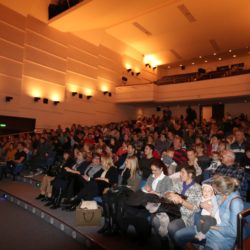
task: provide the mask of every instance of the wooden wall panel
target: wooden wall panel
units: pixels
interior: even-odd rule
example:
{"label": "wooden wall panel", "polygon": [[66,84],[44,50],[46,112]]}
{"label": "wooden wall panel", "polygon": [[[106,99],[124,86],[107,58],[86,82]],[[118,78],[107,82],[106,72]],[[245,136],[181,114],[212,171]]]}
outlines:
{"label": "wooden wall panel", "polygon": [[8,24],[1,21],[0,22],[0,38],[4,39],[15,44],[17,44],[23,46],[24,42],[24,40],[25,34],[23,30],[19,29],[18,29],[13,26],[8,25]]}
{"label": "wooden wall panel", "polygon": [[23,61],[24,52],[24,48],[21,46],[14,44],[2,39],[0,39],[0,56],[11,59],[21,62]]}
{"label": "wooden wall panel", "polygon": [[25,61],[24,65],[23,74],[26,76],[28,76],[42,80],[49,81],[47,82],[52,82],[63,85],[65,84],[65,73],[60,71],[56,71],[50,68],[46,67],[36,64],[32,63],[28,61]]}
{"label": "wooden wall panel", "polygon": [[0,73],[4,74],[2,75],[10,76],[18,78],[21,78],[22,76],[22,63],[12,60],[10,60],[6,58],[0,57]]}
{"label": "wooden wall panel", "polygon": [[21,93],[22,81],[20,77],[20,79],[5,75],[0,74],[0,93],[7,95],[13,95],[11,94],[18,95]]}
{"label": "wooden wall panel", "polygon": [[99,62],[99,60],[98,56],[93,55],[89,53],[86,53],[86,51],[82,50],[79,49],[71,46],[69,46],[68,51],[68,58],[71,59],[81,62],[86,64],[91,65],[96,67]]}
{"label": "wooden wall panel", "polygon": [[28,46],[26,46],[25,51],[25,59],[29,61],[33,62],[40,65],[45,66],[49,68],[64,72],[66,71],[66,59],[64,59],[60,57],[54,56],[51,54],[41,50],[38,50],[32,47]]}
{"label": "wooden wall panel", "polygon": [[3,5],[0,4],[0,11],[1,15],[0,19],[6,23],[14,26],[18,28],[23,29],[25,28],[26,20],[26,18],[22,15],[16,12],[15,12],[8,8]]}
{"label": "wooden wall panel", "polygon": [[97,78],[98,72],[98,70],[96,66],[92,66],[87,64],[81,63],[70,58],[68,58],[67,63],[67,69],[70,71],[75,72],[79,74],[89,76],[87,77]]}
{"label": "wooden wall panel", "polygon": [[34,33],[33,31],[27,30],[26,34],[27,34],[25,43],[31,46],[32,47],[40,49],[59,57],[66,58],[67,54],[67,47],[61,44],[47,38],[39,35],[38,33]]}
{"label": "wooden wall panel", "polygon": [[55,29],[50,27],[39,20],[31,16],[27,16],[27,29],[40,34],[40,35],[58,43],[64,46],[67,46],[68,41],[67,39],[68,35]]}

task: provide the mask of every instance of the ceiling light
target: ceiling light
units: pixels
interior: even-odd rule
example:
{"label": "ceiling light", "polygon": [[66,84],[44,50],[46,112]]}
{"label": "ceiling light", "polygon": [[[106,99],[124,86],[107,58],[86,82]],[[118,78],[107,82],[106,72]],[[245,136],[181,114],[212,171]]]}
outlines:
{"label": "ceiling light", "polygon": [[202,57],[203,56],[199,56],[200,60]]}
{"label": "ceiling light", "polygon": [[178,66],[182,67],[184,65],[181,64]]}
{"label": "ceiling light", "polygon": [[215,51],[213,54],[215,57],[217,55]]}
{"label": "ceiling light", "polygon": [[229,49],[229,53],[233,52],[231,51],[233,50]]}
{"label": "ceiling light", "polygon": [[192,62],[192,66],[193,65],[196,63]]}
{"label": "ceiling light", "polygon": [[236,58],[237,55],[233,55],[233,58]]}
{"label": "ceiling light", "polygon": [[218,58],[219,61],[223,59],[222,58]]}
{"label": "ceiling light", "polygon": [[169,65],[168,68],[169,69],[172,67]]}
{"label": "ceiling light", "polygon": [[207,63],[209,61],[206,60],[203,62]]}

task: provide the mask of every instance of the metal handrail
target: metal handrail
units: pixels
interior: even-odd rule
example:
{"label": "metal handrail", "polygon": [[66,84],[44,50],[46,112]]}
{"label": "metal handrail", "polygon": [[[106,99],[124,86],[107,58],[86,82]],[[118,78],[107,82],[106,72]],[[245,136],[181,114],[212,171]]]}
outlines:
{"label": "metal handrail", "polygon": [[239,213],[237,217],[237,238],[236,242],[237,242],[236,250],[243,250],[243,243],[244,245],[243,235],[244,231],[243,233],[244,221],[245,223],[244,219],[248,216],[250,215],[250,208],[246,209]]}

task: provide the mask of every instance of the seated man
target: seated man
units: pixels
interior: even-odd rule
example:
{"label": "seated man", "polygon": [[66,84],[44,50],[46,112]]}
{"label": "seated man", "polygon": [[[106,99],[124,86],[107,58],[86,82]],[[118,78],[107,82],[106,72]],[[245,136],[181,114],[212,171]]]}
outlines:
{"label": "seated man", "polygon": [[9,161],[7,164],[8,171],[13,175],[13,180],[15,180],[15,176],[21,173],[25,166],[24,167],[24,163],[25,161],[27,156],[24,150],[24,144],[23,142],[19,142],[17,146],[17,152],[15,154],[14,159],[13,161]]}

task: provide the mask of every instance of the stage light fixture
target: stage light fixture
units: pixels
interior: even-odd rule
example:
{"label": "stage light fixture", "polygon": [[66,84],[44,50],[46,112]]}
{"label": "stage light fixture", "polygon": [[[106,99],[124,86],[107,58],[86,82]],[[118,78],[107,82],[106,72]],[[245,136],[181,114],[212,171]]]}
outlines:
{"label": "stage light fixture", "polygon": [[49,102],[48,98],[43,98],[43,102],[44,104],[48,104],[48,100]]}
{"label": "stage light fixture", "polygon": [[12,96],[6,96],[5,99],[6,102],[9,102],[14,99],[13,98]]}
{"label": "stage light fixture", "polygon": [[38,102],[41,98],[39,97],[34,97],[34,102]]}

